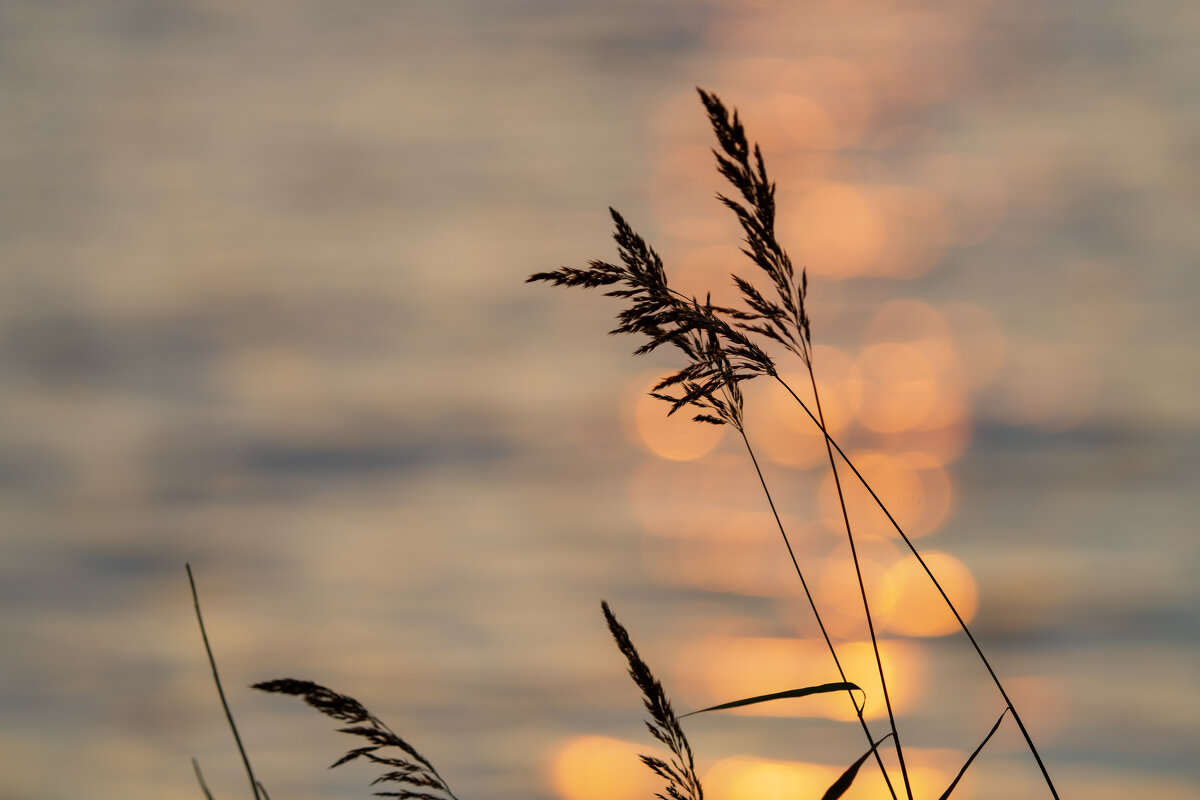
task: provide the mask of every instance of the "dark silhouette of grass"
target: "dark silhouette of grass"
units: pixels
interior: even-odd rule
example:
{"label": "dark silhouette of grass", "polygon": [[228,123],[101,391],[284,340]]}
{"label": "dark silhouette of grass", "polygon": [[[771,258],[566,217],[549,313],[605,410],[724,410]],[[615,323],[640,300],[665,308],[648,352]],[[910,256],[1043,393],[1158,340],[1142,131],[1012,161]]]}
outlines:
{"label": "dark silhouette of grass", "polygon": [[[377,796],[421,800],[457,800],[447,783],[429,761],[354,698],[336,692],[313,682],[286,678],[257,683],[252,688],[272,693],[302,696],[307,704],[333,719],[352,724],[337,730],[366,740],[368,744],[350,750],[330,766],[336,767],[360,758],[392,769],[375,779],[371,784],[392,783],[405,787],[396,790],[373,792]],[[385,747],[400,752],[400,756],[379,754]]]}
{"label": "dark silhouette of grass", "polygon": [[[265,790],[256,778],[248,756],[246,752],[223,690],[215,660],[210,646],[201,611],[198,593],[190,565],[186,564],[186,569],[196,615],[205,649],[219,697],[245,768],[255,800],[270,800]],[[193,758],[193,765],[200,787],[208,800],[212,800],[212,796],[205,782],[198,763]]]}
{"label": "dark silhouette of grass", "polygon": [[602,602],[602,609],[610,631],[629,665],[629,674],[642,692],[644,705],[652,719],[646,723],[651,734],[669,749],[673,759],[669,762],[651,756],[641,755],[643,762],[654,772],[667,780],[666,796],[658,795],[663,800],[703,800],[703,790],[695,769],[691,748],[661,684],[638,654],[626,630],[618,621],[606,602]]}
{"label": "dark silhouette of grass", "polygon": [[[659,680],[655,677],[606,603],[601,604],[609,629],[643,698],[649,731],[670,753],[668,760],[642,754],[643,763],[667,782],[660,800],[703,800],[703,791],[680,719],[696,714],[830,692],[846,692],[869,747],[825,792],[822,800],[836,800],[848,790],[867,758],[873,757],[893,799],[899,798],[878,749],[890,738],[896,751],[906,799],[913,800],[913,792],[844,495],[839,465],[843,465],[865,487],[947,604],[1005,702],[1004,709],[989,732],[972,752],[940,799],[947,800],[1008,715],[1012,715],[1055,800],[1059,797],[1041,757],[1006,690],[969,627],[909,537],[827,429],[815,375],[810,321],[805,304],[809,285],[802,269],[797,283],[794,266],[775,235],[775,192],[758,145],[751,147],[736,111],[731,114],[716,95],[698,90],[719,146],[714,152],[719,171],[737,191],[738,199],[719,194],[719,200],[736,215],[744,234],[743,252],[774,286],[774,296],[766,296],[750,281],[736,274],[730,275],[746,307],[728,309],[672,289],[661,258],[615,209],[611,211],[621,264],[592,260],[586,269],[566,267],[529,276],[528,281],[583,288],[607,288],[606,294],[625,301],[613,333],[635,334],[646,339],[634,353],[640,355],[670,344],[684,355],[684,365],[652,388],[651,395],[669,404],[668,416],[688,407],[697,423],[732,426],[740,436],[840,680],[729,701],[677,717]],[[739,384],[763,375],[779,382],[823,434],[887,713],[889,731],[877,740],[866,723],[860,687],[849,680],[808,584],[744,426],[745,400]],[[333,767],[361,759],[389,768],[370,785],[397,784],[395,790],[374,792],[378,796],[420,800],[459,800],[430,762],[355,699],[309,681],[286,678],[254,684],[261,691],[303,697],[306,703],[331,718],[350,725],[338,730],[366,741],[334,762]],[[188,571],[197,618],[217,689],[246,770],[255,800],[270,800],[255,777],[225,697],[204,626],[190,565]],[[757,340],[781,346],[804,363],[814,395],[811,409],[780,375],[774,360]],[[197,763],[193,760],[198,782],[207,799],[213,800]]]}
{"label": "dark silhouette of grass", "polygon": [[[906,797],[912,800],[912,789],[845,498],[839,468],[843,462],[869,492],[947,604],[997,688],[1036,761],[1052,797],[1059,798],[1043,760],[1000,679],[956,607],[924,559],[876,493],[827,430],[816,380],[811,343],[811,324],[805,305],[808,288],[806,273],[802,270],[797,284],[794,266],[775,236],[775,187],[768,177],[760,147],[751,147],[737,112],[731,113],[716,95],[700,89],[699,93],[719,146],[713,150],[718,169],[741,199],[719,194],[718,199],[735,214],[744,233],[743,253],[763,272],[776,291],[774,298],[762,294],[750,280],[731,274],[746,308],[724,308],[671,289],[662,260],[614,209],[612,213],[622,265],[593,260],[586,269],[564,267],[530,276],[527,281],[586,288],[611,287],[605,294],[628,301],[618,315],[619,325],[612,333],[635,333],[649,340],[634,352],[640,356],[670,342],[685,354],[686,365],[657,385],[651,394],[670,403],[669,415],[691,405],[699,422],[732,425],[742,438],[805,594],[842,682],[847,678],[799,564],[743,425],[744,403],[739,383],[761,376],[771,377],[784,387],[823,434],[870,637]],[[754,341],[756,337],[779,345],[803,361],[815,398],[811,409],[781,377],[773,359]],[[853,692],[848,693],[893,799],[897,796]],[[962,767],[964,772],[989,739],[990,734]],[[663,392],[670,387],[680,387],[676,395]],[[962,771],[944,796],[956,787]]]}

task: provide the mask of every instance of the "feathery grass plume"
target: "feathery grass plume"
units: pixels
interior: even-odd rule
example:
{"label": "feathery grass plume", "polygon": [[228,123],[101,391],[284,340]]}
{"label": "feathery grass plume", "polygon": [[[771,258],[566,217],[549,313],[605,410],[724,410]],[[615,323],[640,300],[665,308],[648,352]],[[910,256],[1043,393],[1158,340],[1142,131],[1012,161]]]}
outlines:
{"label": "feathery grass plume", "polygon": [[[671,404],[670,415],[687,405],[698,409],[695,420],[712,424],[731,424],[740,430],[742,423],[742,398],[738,383],[760,375],[774,375],[774,364],[768,355],[740,330],[723,317],[735,312],[682,294],[670,287],[661,258],[614,208],[610,210],[615,226],[614,239],[618,245],[622,266],[594,259],[587,269],[566,267],[531,275],[526,282],[548,282],[556,286],[594,287],[617,286],[604,294],[628,300],[628,306],[618,314],[619,326],[609,333],[640,334],[649,340],[634,352],[642,356],[669,342],[686,355],[686,365],[654,387],[651,395]],[[677,396],[662,391],[675,386],[682,390]]]}
{"label": "feathery grass plume", "polygon": [[621,652],[628,661],[630,675],[643,694],[644,705],[651,718],[646,724],[651,734],[668,748],[674,757],[670,762],[642,754],[641,759],[651,770],[668,781],[666,795],[656,794],[662,800],[703,800],[703,790],[695,770],[691,748],[662,686],[639,655],[626,630],[617,620],[606,602],[602,602],[602,608],[609,628]]}
{"label": "feathery grass plume", "polygon": [[[800,288],[795,287],[793,265],[775,236],[775,185],[768,179],[762,152],[756,143],[752,150],[736,111],[731,115],[717,96],[698,89],[721,150],[714,150],[719,172],[741,193],[746,205],[724,195],[718,195],[719,200],[735,214],[745,234],[744,253],[763,270],[775,285],[778,302],[767,300],[750,282],[735,274],[731,276],[752,312],[732,312],[740,327],[778,342],[800,358],[806,366],[812,386],[818,426],[825,433],[827,454],[839,501],[893,739],[907,795],[911,799],[912,793],[908,772],[860,563],[839,474],[826,428],[812,360],[810,323],[805,306],[807,287],[806,272],[802,271]],[[776,379],[787,385],[776,372]]]}
{"label": "feathery grass plume", "polygon": [[[650,395],[671,402],[671,413],[688,404],[701,408],[695,420],[715,424],[730,423],[739,432],[756,471],[784,543],[843,684],[848,679],[816,605],[742,423],[743,406],[739,383],[762,374],[783,382],[771,357],[746,334],[764,336],[800,356],[811,372],[810,326],[805,304],[808,280],[802,271],[800,289],[795,288],[792,262],[774,237],[775,187],[768,179],[760,149],[753,147],[754,163],[750,162],[751,149],[736,113],[731,117],[717,97],[699,90],[724,155],[714,150],[721,173],[739,190],[749,207],[720,195],[720,200],[736,213],[747,236],[744,252],[770,276],[780,301],[767,301],[747,280],[732,275],[751,311],[718,307],[689,298],[669,287],[662,260],[616,211],[612,211],[623,267],[595,260],[585,269],[562,267],[555,271],[533,274],[526,282],[545,281],[557,286],[593,288],[622,284],[606,295],[629,299],[629,305],[618,314],[619,326],[610,333],[640,333],[650,340],[635,353],[644,354],[669,341],[687,355],[687,365],[655,386]],[[848,695],[868,742],[875,741],[852,694]],[[893,798],[896,792],[877,752],[876,761]],[[901,744],[890,712],[889,721],[898,753]],[[678,384],[683,393],[675,397],[660,391]],[[881,663],[877,657],[889,713],[891,707]]]}
{"label": "feathery grass plume", "polygon": [[[445,781],[430,762],[355,699],[312,682],[288,678],[257,683],[252,687],[266,692],[302,696],[307,704],[329,717],[352,725],[337,730],[365,739],[369,744],[352,749],[332,764],[331,768],[361,758],[392,769],[372,781],[372,787],[384,783],[394,783],[405,787],[394,791],[377,791],[375,796],[399,798],[403,800],[458,800]],[[389,746],[403,753],[404,757],[380,755],[378,751]]]}
{"label": "feathery grass plume", "polygon": [[755,143],[751,162],[751,149],[737,112],[730,113],[716,95],[698,89],[722,152],[714,151],[720,173],[742,194],[747,206],[721,193],[717,198],[737,215],[746,237],[742,251],[769,276],[777,291],[778,302],[769,301],[748,281],[735,274],[731,275],[751,311],[730,310],[730,315],[739,320],[739,327],[776,341],[801,358],[807,364],[811,364],[811,337],[810,322],[805,305],[807,290],[807,272],[802,269],[800,287],[795,287],[793,263],[775,238],[775,185],[768,179],[760,147]]}
{"label": "feathery grass plume", "polygon": [[[831,468],[853,554],[854,544],[834,452],[843,460],[880,508],[948,606],[1002,696],[1042,774],[1052,796],[1057,799],[1058,794],[1040,754],[1003,685],[962,616],[914,544],[847,455],[827,432],[813,366],[810,323],[804,304],[807,292],[807,274],[802,270],[800,287],[795,287],[793,264],[775,237],[775,186],[768,179],[760,147],[753,146],[753,164],[750,159],[751,148],[736,110],[731,114],[716,95],[698,89],[722,152],[714,151],[719,171],[740,192],[747,205],[720,194],[719,200],[734,212],[745,233],[747,247],[742,251],[769,276],[776,288],[779,302],[767,301],[749,282],[735,274],[731,276],[752,312],[727,311],[739,327],[778,342],[802,359],[808,370],[815,403],[815,414],[776,371],[771,374],[789,393],[824,434]],[[900,763],[907,787],[907,772],[877,645],[876,657]],[[873,646],[876,640],[860,572],[859,582]],[[858,572],[857,554],[853,555]]]}

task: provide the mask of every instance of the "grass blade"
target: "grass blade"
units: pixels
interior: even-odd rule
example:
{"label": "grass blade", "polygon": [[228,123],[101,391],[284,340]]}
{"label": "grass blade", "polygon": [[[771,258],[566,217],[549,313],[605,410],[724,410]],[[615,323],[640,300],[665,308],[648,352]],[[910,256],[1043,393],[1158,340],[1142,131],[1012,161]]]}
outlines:
{"label": "grass blade", "polygon": [[944,793],[940,796],[939,800],[947,800],[973,761],[996,732],[1005,716],[1011,710],[1010,707],[1006,707],[995,724],[985,738],[966,761],[953,781]]}
{"label": "grass blade", "polygon": [[710,711],[734,708],[781,699],[802,697],[816,694],[855,690],[865,693],[858,685],[850,682],[836,682],[778,692],[729,702],[680,715],[680,718]]}
{"label": "grass blade", "polygon": [[202,638],[218,693],[249,779],[255,800],[264,800],[259,788],[260,785],[255,777],[247,754],[245,750],[224,693],[213,654],[207,637],[206,631],[202,617],[198,595],[191,569],[189,564],[185,564],[194,604],[195,611],[201,632]]}
{"label": "grass blade", "polygon": [[872,747],[851,765],[830,787],[823,796],[821,800],[837,800],[849,789],[861,766],[877,749],[884,740],[894,734],[888,733],[878,741],[874,743]]}
{"label": "grass blade", "polygon": [[191,760],[197,780],[201,789],[207,800],[215,800],[207,785],[197,759],[193,757]]}

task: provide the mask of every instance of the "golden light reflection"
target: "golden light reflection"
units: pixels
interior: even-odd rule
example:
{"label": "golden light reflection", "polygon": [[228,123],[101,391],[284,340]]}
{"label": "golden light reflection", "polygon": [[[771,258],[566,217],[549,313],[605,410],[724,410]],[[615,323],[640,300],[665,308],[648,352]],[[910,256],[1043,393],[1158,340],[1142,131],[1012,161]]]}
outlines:
{"label": "golden light reflection", "polygon": [[[881,607],[887,611],[886,624],[889,631],[902,635],[920,637],[941,636],[957,632],[961,629],[947,605],[915,558],[901,559],[888,570],[881,583]],[[957,608],[964,621],[971,622],[978,608],[978,593],[975,580],[967,567],[954,557],[941,552],[929,551],[921,555]]]}
{"label": "golden light reflection", "polygon": [[[683,689],[703,707],[736,699],[839,680],[837,671],[824,641],[816,639],[716,636],[706,636],[685,646],[676,668]],[[901,640],[880,640],[880,654],[887,676],[894,711],[899,714],[912,707],[922,696],[927,669],[926,658],[918,646]],[[847,721],[856,719],[855,710],[847,694],[839,693],[776,701],[722,712],[755,716],[821,717]],[[834,642],[848,679],[862,687],[867,694],[864,715],[871,720],[887,715],[879,682],[874,653],[869,641]]]}
{"label": "golden light reflection", "polygon": [[806,763],[773,761],[745,756],[722,759],[702,776],[706,795],[713,800],[791,800],[820,797],[839,776],[840,771],[833,767]]}
{"label": "golden light reflection", "polygon": [[[687,250],[677,263],[677,275],[672,275],[672,281],[680,292],[703,300],[711,294],[711,299],[714,304],[726,306],[743,306],[744,302],[730,275],[735,273],[757,285],[761,271],[749,261],[739,248],[726,244],[699,246]],[[766,290],[766,286],[759,286],[760,290]]]}
{"label": "golden light reflection", "polygon": [[852,60],[823,55],[799,59],[769,58],[739,58],[728,63],[725,83],[741,87],[742,106],[755,109],[752,124],[767,155],[794,149],[841,149],[854,146],[860,142],[874,117],[874,105],[870,89],[860,67]]}
{"label": "golden light reflection", "polygon": [[869,186],[838,182],[823,182],[808,187],[797,194],[785,193],[780,202],[781,213],[778,221],[781,238],[793,243],[797,261],[805,264],[811,275],[840,279],[873,275],[906,280],[924,274],[938,262],[946,242],[944,215],[939,198],[914,186]]}
{"label": "golden light reflection", "polygon": [[[755,401],[746,418],[747,431],[753,444],[774,462],[796,468],[808,468],[827,461],[824,439],[817,426],[791,395],[775,381],[747,385],[747,402]],[[813,360],[818,375],[817,386],[827,429],[835,437],[852,423],[861,403],[862,385],[854,359],[835,347],[819,345],[813,348]],[[812,412],[817,411],[809,376],[805,373],[783,374],[783,379]]]}
{"label": "golden light reflection", "polygon": [[783,207],[778,222],[782,239],[794,242],[795,260],[806,265],[811,276],[845,279],[866,274],[883,258],[887,243],[887,222],[883,212],[864,188],[842,183],[826,183],[814,187]]}
{"label": "golden light reflection", "polygon": [[661,790],[661,781],[646,768],[638,756],[648,748],[620,740],[597,736],[586,736],[571,739],[552,756],[549,768],[551,783],[557,795],[565,800],[641,800]]}
{"label": "golden light reflection", "polygon": [[[847,754],[846,763],[833,765],[771,760],[747,756],[737,756],[723,759],[701,775],[706,796],[713,800],[787,800],[821,797],[857,755]],[[932,797],[942,794],[954,774],[944,751],[928,751],[905,747],[909,777],[916,797]],[[891,795],[873,762],[870,767],[864,766],[849,789],[842,797],[848,800],[890,800]],[[894,785],[902,785],[898,767],[888,766]],[[956,788],[955,799],[969,800],[970,793]]]}
{"label": "golden light reflection", "polygon": [[[842,543],[822,561],[815,586],[817,603],[827,629],[831,635],[841,638],[865,638],[869,635],[854,563],[848,544]],[[900,554],[893,542],[880,539],[856,541],[859,564],[874,614],[878,614],[877,606],[884,577],[893,563],[899,558]]]}
{"label": "golden light reflection", "polygon": [[[907,453],[904,457],[872,452],[852,452],[850,458],[905,533],[915,537],[929,534],[944,520],[951,506],[952,490],[948,475],[936,459],[923,453]],[[895,529],[865,487],[849,470],[842,466],[839,470],[842,490],[851,525],[858,538],[891,538]],[[836,485],[832,474],[826,474],[819,485],[817,501],[822,523],[831,530],[843,532],[845,525]]]}
{"label": "golden light reflection", "polygon": [[627,429],[632,440],[653,454],[666,459],[684,461],[696,459],[710,452],[721,439],[724,427],[694,422],[694,411],[686,408],[669,417],[670,404],[646,394],[669,373],[645,373],[634,380],[628,392],[625,404]]}
{"label": "golden light reflection", "polygon": [[859,355],[858,364],[864,383],[861,423],[870,430],[881,433],[893,433],[913,428],[923,422],[933,409],[939,390],[936,373],[925,354],[913,346],[894,342],[882,342],[868,347]]}

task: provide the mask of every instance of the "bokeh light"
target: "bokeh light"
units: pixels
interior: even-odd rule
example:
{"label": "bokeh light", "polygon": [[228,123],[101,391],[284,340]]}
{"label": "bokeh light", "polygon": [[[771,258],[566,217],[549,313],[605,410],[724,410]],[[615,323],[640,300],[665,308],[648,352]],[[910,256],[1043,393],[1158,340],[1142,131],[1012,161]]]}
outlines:
{"label": "bokeh light", "polygon": [[661,790],[660,780],[646,769],[638,756],[648,750],[645,746],[601,736],[581,736],[569,740],[554,753],[549,766],[550,782],[557,796],[565,800],[640,800]]}
{"label": "bokeh light", "polygon": [[[824,641],[815,639],[706,635],[689,642],[677,660],[676,673],[683,689],[703,707],[738,699],[841,680]],[[928,668],[927,657],[916,644],[902,640],[880,639],[879,646],[894,710],[899,713],[911,708],[922,696]],[[725,713],[755,716],[821,717],[846,721],[857,719],[854,707],[846,694],[837,693],[782,700],[732,709]],[[870,641],[841,641],[834,644],[847,677],[866,691],[865,717],[872,720],[887,715],[873,649]]]}
{"label": "bokeh light", "polygon": [[[902,456],[868,451],[849,453],[850,459],[895,521],[908,536],[918,537],[931,533],[945,518],[951,508],[952,492],[949,477],[938,460],[923,453],[910,453]],[[894,536],[894,527],[865,486],[844,464],[839,464],[841,498],[838,492],[838,485],[831,473],[822,477],[818,491],[818,504],[822,522],[829,530],[844,531],[845,523],[842,512],[843,497],[851,525],[858,538],[890,538]]]}
{"label": "bokeh light", "polygon": [[[961,631],[960,625],[925,571],[913,557],[906,557],[890,567],[881,581],[880,608],[885,609],[886,628],[895,634],[918,637],[941,636]],[[978,595],[975,581],[967,567],[954,557],[938,551],[925,551],[922,557],[966,623],[970,623],[978,609]]]}
{"label": "bokeh light", "polygon": [[[643,374],[633,381],[627,393],[625,420],[633,441],[655,455],[669,460],[686,461],[697,459],[711,451],[721,439],[725,427],[696,422],[693,418],[698,412],[691,407],[684,407],[674,414],[668,415],[672,405],[647,394],[664,378],[672,373]],[[668,394],[678,393],[678,386],[663,391]]]}

